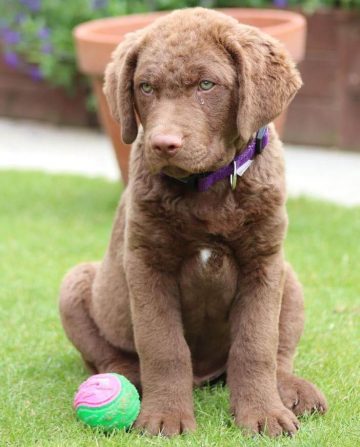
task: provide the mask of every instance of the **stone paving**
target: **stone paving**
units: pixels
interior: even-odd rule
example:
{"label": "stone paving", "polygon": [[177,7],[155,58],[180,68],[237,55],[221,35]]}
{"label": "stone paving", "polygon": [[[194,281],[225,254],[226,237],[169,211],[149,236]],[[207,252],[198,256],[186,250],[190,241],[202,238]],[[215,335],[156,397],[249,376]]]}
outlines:
{"label": "stone paving", "polygon": [[[16,121],[0,117],[0,169],[39,170],[54,173],[67,173],[78,174],[92,177],[99,176],[115,181],[120,177],[110,142],[106,136],[100,131],[82,128],[60,127],[29,121]],[[360,205],[360,153],[349,153],[312,147],[305,147],[286,145],[287,182],[289,196],[295,196],[304,195],[324,199],[349,206]]]}

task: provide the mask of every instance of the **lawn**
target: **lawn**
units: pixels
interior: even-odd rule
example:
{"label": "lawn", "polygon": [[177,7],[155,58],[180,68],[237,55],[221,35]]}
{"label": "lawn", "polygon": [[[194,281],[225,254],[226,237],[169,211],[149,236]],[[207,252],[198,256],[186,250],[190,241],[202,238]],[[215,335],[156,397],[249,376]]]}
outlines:
{"label": "lawn", "polygon": [[37,173],[0,172],[0,256],[0,446],[64,446],[68,447],[95,446],[227,446],[250,446],[354,447],[360,445],[360,398],[359,394],[360,356],[360,275],[359,270],[360,248],[360,208],[349,209],[306,199],[289,200],[290,225],[286,248],[287,255],[295,267],[305,287],[307,322],[296,360],[296,372],[318,384],[326,394],[331,408],[324,417],[312,416],[303,419],[299,434],[294,438],[271,440],[265,437],[244,438],[232,422],[228,410],[228,390],[220,386],[195,390],[195,405],[198,428],[196,434],[170,439],[145,437],[138,434],[121,432],[106,436],[86,428],[75,419],[71,400],[77,387],[87,376],[78,354],[65,337],[59,321],[57,302],[58,289],[62,277],[68,268],[82,261],[101,258],[108,242],[115,208],[121,191],[119,185],[105,181],[69,176],[53,176]]}

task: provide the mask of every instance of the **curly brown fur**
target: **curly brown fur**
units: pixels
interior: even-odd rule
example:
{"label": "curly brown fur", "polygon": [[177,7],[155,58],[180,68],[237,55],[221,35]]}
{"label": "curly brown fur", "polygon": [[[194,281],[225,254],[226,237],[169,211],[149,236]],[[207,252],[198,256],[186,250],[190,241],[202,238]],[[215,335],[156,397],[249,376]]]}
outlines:
{"label": "curly brown fur", "polygon": [[[315,386],[293,375],[293,356],[303,328],[303,298],[301,288],[291,268],[284,260],[283,245],[287,224],[282,144],[271,124],[269,144],[240,179],[234,192],[226,179],[200,194],[158,173],[163,172],[175,177],[214,170],[229,163],[260,127],[271,122],[285,108],[301,85],[299,74],[282,46],[270,37],[217,12],[197,8],[174,12],[145,29],[128,36],[115,52],[106,72],[105,90],[114,118],[120,121],[124,142],[136,141],[132,148],[129,185],[120,202],[109,247],[101,264],[78,265],[63,281],[60,304],[63,325],[69,337],[94,371],[116,371],[129,376],[143,391],[142,409],[136,424],[150,433],[172,435],[195,429],[191,387],[227,372],[232,410],[237,424],[250,432],[266,432],[272,436],[295,433],[299,427],[296,415],[315,410],[326,411],[326,400]],[[160,151],[155,142],[158,134],[182,143],[175,151]],[[205,79],[214,82],[215,86],[206,92],[198,84]],[[143,92],[144,82],[152,88]],[[141,124],[139,131],[136,114]]]}

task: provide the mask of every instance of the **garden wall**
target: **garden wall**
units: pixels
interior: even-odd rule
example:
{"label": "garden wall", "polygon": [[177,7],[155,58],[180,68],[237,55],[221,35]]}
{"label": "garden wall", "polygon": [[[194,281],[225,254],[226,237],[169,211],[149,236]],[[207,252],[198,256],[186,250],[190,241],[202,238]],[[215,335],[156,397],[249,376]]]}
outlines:
{"label": "garden wall", "polygon": [[63,89],[51,87],[41,81],[35,82],[27,75],[20,73],[9,67],[3,62],[0,50],[0,116],[15,118],[33,119],[43,121],[59,124],[83,126],[92,125],[96,122],[95,114],[88,112],[86,108],[86,92],[84,88],[78,90],[75,96],[69,96]]}
{"label": "garden wall", "polygon": [[303,77],[304,85],[290,107],[285,133],[285,140],[297,144],[308,144],[329,146],[360,151],[359,129],[360,125],[360,12],[331,11],[325,12],[319,12],[308,17],[308,30],[306,58],[299,66]]}

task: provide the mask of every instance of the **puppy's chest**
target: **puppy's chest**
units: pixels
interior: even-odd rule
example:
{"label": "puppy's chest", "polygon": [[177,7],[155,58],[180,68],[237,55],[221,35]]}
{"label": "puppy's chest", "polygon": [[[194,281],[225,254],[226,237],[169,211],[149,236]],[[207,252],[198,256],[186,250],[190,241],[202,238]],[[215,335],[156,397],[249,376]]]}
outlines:
{"label": "puppy's chest", "polygon": [[184,260],[179,275],[179,287],[181,298],[181,307],[184,333],[192,355],[194,374],[199,377],[210,377],[224,367],[229,347],[229,312],[236,293],[238,280],[238,269],[235,261],[227,249],[221,245],[198,248],[193,255]]}
{"label": "puppy's chest", "polygon": [[157,250],[157,262],[163,266],[167,265],[170,270],[177,270],[181,262],[195,256],[207,271],[211,266],[216,265],[219,255],[233,255],[237,251],[243,240],[248,240],[250,227],[247,223],[251,215],[245,200],[241,207],[233,197],[209,201],[205,195],[196,201],[176,200],[160,200],[157,207],[152,207],[152,221],[151,230],[146,232],[148,242]]}
{"label": "puppy's chest", "polygon": [[214,209],[198,214],[198,218],[201,223],[201,227],[207,234],[216,235],[229,239],[237,238],[244,230],[244,223],[246,219],[246,213],[242,210],[234,207],[224,208],[219,207],[218,209]]}
{"label": "puppy's chest", "polygon": [[172,221],[176,222],[181,221],[182,223],[181,233],[185,236],[191,236],[195,235],[199,238],[211,236],[232,240],[241,237],[241,233],[245,231],[244,226],[249,213],[246,207],[240,207],[233,197],[229,198],[216,200],[208,200],[205,195],[203,199],[201,197],[195,203],[191,202],[186,203],[181,206],[174,212]]}

